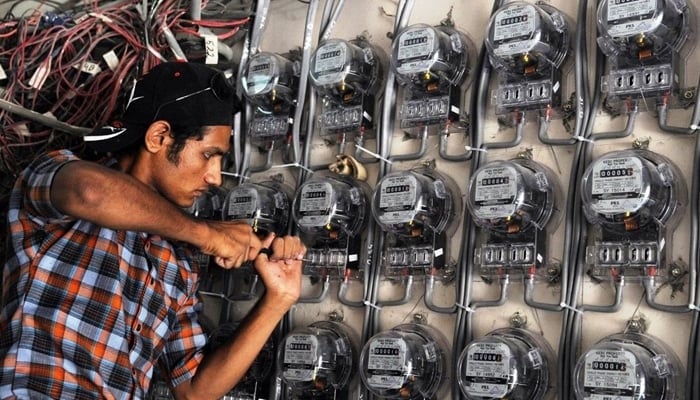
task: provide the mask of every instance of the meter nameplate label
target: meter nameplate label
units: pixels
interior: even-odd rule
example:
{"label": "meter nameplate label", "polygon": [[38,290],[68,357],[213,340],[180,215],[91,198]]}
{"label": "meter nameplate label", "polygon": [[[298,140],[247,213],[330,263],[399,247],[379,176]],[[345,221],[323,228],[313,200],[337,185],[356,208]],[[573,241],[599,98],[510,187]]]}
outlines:
{"label": "meter nameplate label", "polygon": [[254,188],[246,187],[239,187],[232,190],[229,200],[227,212],[227,217],[231,219],[247,219],[252,218],[256,215],[258,200],[258,192]]}
{"label": "meter nameplate label", "polygon": [[537,18],[536,9],[531,5],[527,4],[509,7],[497,13],[494,19],[493,38],[494,42],[494,53],[498,56],[507,56],[519,54],[529,51],[537,41],[537,38],[533,38],[536,27]]}
{"label": "meter nameplate label", "polygon": [[405,341],[399,338],[374,338],[370,344],[369,348],[368,367],[368,384],[374,388],[393,389],[397,389],[401,388],[405,381],[404,372],[406,361],[406,355],[407,347]]}
{"label": "meter nameplate label", "polygon": [[299,205],[299,212],[301,217],[298,223],[305,226],[322,226],[328,223],[330,207],[333,196],[332,195],[333,189],[330,183],[326,182],[319,182],[315,183],[309,183],[304,186],[301,191],[301,195]]}
{"label": "meter nameplate label", "polygon": [[257,95],[265,93],[270,90],[275,79],[276,66],[276,62],[272,56],[268,54],[260,54],[251,60],[248,66],[246,87],[245,88],[250,95]]}
{"label": "meter nameplate label", "polygon": [[[613,37],[624,37],[638,34],[646,32],[655,28],[658,23],[654,22],[657,4],[657,0],[627,0],[625,1],[609,1],[607,13],[608,33]],[[635,20],[628,20],[633,18]]]}
{"label": "meter nameplate label", "polygon": [[402,33],[398,38],[397,67],[396,69],[398,73],[403,74],[419,73],[428,70],[434,62],[433,57],[436,46],[436,37],[435,30],[431,28],[419,28],[415,29],[410,29]]}
{"label": "meter nameplate label", "polygon": [[[588,352],[585,357],[584,380],[584,392],[589,395],[588,399],[594,400],[603,400],[607,398],[612,398],[622,400],[633,400],[637,397],[629,395],[625,396],[624,394],[633,393],[638,384],[635,373],[636,358],[631,352],[627,351],[605,350],[594,350]],[[590,393],[602,389],[609,389],[617,390],[620,392],[615,394],[600,394]]]}
{"label": "meter nameplate label", "polygon": [[492,167],[486,168],[479,171],[476,177],[476,183],[474,191],[475,201],[478,207],[474,210],[474,214],[479,218],[483,219],[504,218],[513,215],[516,210],[517,185],[519,178],[519,174],[513,167],[507,166]]}
{"label": "meter nameplate label", "polygon": [[510,371],[511,350],[505,343],[481,343],[477,342],[470,346],[467,353],[466,378],[465,380],[468,384],[466,390],[469,395],[477,397],[491,397],[500,398],[509,395],[509,388],[508,386]]}
{"label": "meter nameplate label", "polygon": [[418,183],[415,177],[408,175],[399,175],[385,178],[381,184],[379,198],[379,209],[380,207],[379,219],[381,222],[389,224],[409,222],[413,219],[415,212],[414,212],[418,198],[417,197],[417,189]]}
{"label": "meter nameplate label", "polygon": [[634,212],[640,209],[651,193],[643,193],[643,166],[640,159],[633,157],[604,159],[597,161],[592,172],[592,196],[595,201],[591,208],[595,211],[601,213],[613,213]]}
{"label": "meter nameplate label", "polygon": [[340,42],[335,43],[330,43],[322,45],[317,51],[314,61],[314,76],[317,83],[321,85],[334,84],[342,83],[348,53],[346,44]]}
{"label": "meter nameplate label", "polygon": [[284,362],[283,376],[290,381],[312,381],[314,374],[314,367],[316,364],[316,355],[318,347],[318,340],[315,336],[307,334],[291,334],[285,342],[284,355]]}

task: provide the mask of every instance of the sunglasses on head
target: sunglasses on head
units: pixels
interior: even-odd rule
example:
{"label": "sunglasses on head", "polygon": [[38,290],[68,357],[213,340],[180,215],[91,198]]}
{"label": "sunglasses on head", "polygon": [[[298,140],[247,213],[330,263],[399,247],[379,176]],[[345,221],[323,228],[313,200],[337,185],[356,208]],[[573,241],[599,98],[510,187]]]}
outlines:
{"label": "sunglasses on head", "polygon": [[223,73],[215,73],[210,80],[210,84],[208,87],[183,95],[161,104],[157,109],[151,121],[156,121],[163,108],[203,93],[211,91],[215,98],[220,101],[229,101],[234,94],[235,90],[230,82]]}

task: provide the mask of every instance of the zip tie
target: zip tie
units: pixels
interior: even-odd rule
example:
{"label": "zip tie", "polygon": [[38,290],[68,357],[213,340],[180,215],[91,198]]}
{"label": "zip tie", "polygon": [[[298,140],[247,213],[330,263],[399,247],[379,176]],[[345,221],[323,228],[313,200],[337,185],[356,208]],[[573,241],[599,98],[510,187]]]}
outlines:
{"label": "zip tie", "polygon": [[363,304],[370,307],[375,309],[377,310],[381,310],[382,308],[382,307],[369,301],[370,300],[363,300]]}
{"label": "zip tie", "polygon": [[693,304],[689,304],[688,307],[690,311],[700,312],[700,308]]}
{"label": "zip tie", "polygon": [[271,169],[276,168],[281,168],[294,167],[302,169],[312,174],[314,173],[314,171],[304,166],[297,162],[293,163],[291,163],[278,165],[274,165],[270,167]]}
{"label": "zip tie", "polygon": [[382,156],[367,149],[361,146],[356,144],[355,147],[360,150],[372,156],[389,164],[392,164],[392,161],[386,158],[382,157]]}
{"label": "zip tie", "polygon": [[466,149],[464,150],[471,151],[477,151],[485,153],[489,152],[488,151],[487,149],[479,148],[475,148],[467,145],[463,147]]}
{"label": "zip tie", "polygon": [[581,315],[583,315],[583,311],[578,309],[563,302],[562,302],[559,304],[562,308],[567,309],[568,309],[577,313]]}
{"label": "zip tie", "polygon": [[459,308],[464,310],[469,313],[475,313],[476,311],[476,310],[468,306],[466,306],[460,303],[455,303],[455,306]]}
{"label": "zip tie", "polygon": [[250,179],[250,177],[243,175],[235,173],[221,171],[221,175],[229,176],[239,178],[246,179]]}
{"label": "zip tie", "polygon": [[590,139],[591,138],[586,138],[582,136],[573,136],[573,137],[576,141],[583,142],[594,143],[594,140]]}

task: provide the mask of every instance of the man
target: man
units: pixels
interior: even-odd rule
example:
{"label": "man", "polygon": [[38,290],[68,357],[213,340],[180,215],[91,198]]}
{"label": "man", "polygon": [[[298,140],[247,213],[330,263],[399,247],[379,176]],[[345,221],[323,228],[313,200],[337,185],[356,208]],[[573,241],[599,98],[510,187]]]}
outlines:
{"label": "man", "polygon": [[[68,151],[57,151],[37,159],[21,174],[12,193],[8,216],[14,253],[4,268],[2,308],[0,315],[0,399],[37,399],[144,398],[156,364],[167,373],[176,399],[213,399],[222,397],[244,374],[285,312],[298,300],[301,282],[301,262],[306,250],[297,237],[257,239],[248,225],[195,219],[182,211],[211,186],[221,185],[221,158],[229,150],[234,94],[223,75],[205,66],[184,63],[164,63],[154,68],[138,82],[124,114],[121,126],[86,137],[87,145],[115,156],[108,166],[81,160]],[[197,320],[198,266],[191,261],[192,246],[211,256],[224,268],[236,267],[251,259],[267,289],[264,295],[231,342],[204,356],[205,336]]]}

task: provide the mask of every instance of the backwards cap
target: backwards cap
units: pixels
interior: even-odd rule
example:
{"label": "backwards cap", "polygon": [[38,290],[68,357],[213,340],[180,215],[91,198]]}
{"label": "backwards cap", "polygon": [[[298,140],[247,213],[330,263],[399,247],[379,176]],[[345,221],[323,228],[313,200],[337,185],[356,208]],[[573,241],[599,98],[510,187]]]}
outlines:
{"label": "backwards cap", "polygon": [[99,128],[91,134],[84,137],[86,144],[97,152],[114,152],[125,148],[143,139],[147,127],[156,120],[164,120],[170,123],[174,130],[192,130],[203,126],[226,125],[231,126],[235,112],[239,109],[234,90],[226,77],[220,72],[202,64],[179,62],[166,62],[156,66],[136,82],[132,98],[129,101],[119,126],[107,126]]}

